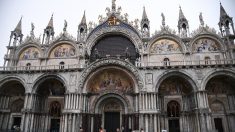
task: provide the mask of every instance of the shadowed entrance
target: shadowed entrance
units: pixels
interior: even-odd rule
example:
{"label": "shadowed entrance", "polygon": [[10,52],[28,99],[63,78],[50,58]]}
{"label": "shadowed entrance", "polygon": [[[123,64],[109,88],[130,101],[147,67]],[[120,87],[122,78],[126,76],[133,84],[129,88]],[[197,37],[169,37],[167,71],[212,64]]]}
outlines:
{"label": "shadowed entrance", "polygon": [[104,128],[105,128],[107,132],[115,132],[118,127],[119,129],[120,125],[120,112],[106,112],[104,113],[105,119]]}

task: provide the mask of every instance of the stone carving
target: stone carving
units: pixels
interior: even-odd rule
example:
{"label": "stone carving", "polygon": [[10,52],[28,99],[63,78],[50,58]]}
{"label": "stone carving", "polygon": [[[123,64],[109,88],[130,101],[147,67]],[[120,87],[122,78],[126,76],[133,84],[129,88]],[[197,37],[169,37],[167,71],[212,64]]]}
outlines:
{"label": "stone carving", "polygon": [[200,39],[193,43],[193,51],[199,53],[204,52],[219,51],[220,49],[218,45],[214,40],[205,38],[204,39]]}
{"label": "stone carving", "polygon": [[203,27],[201,26],[197,29],[193,31],[192,32],[191,34],[192,38],[196,36],[196,35],[203,34],[209,34],[207,33],[221,36],[221,34],[217,33],[215,29],[213,28],[211,28],[206,25],[206,26]]}
{"label": "stone carving", "polygon": [[21,60],[36,59],[39,57],[39,50],[35,47],[31,47],[26,49],[21,53],[20,58]]}
{"label": "stone carving", "polygon": [[152,34],[152,36],[160,34],[171,34],[176,35],[176,31],[172,29],[167,25],[168,26],[163,26],[159,27],[162,29],[158,31],[159,30],[155,31],[155,32],[156,33]]}
{"label": "stone carving", "polygon": [[180,52],[181,50],[179,44],[178,44],[174,41],[167,39],[163,39],[159,40],[153,44],[152,45],[150,51],[150,53],[156,53],[160,54],[163,53],[176,52]]}
{"label": "stone carving", "polygon": [[69,83],[71,86],[76,85],[77,80],[76,82],[77,79],[77,75],[75,74],[71,74],[70,77],[69,82],[71,83]]}
{"label": "stone carving", "polygon": [[145,76],[145,83],[148,84],[152,84],[153,82],[153,74],[151,73],[146,73]]}
{"label": "stone carving", "polygon": [[217,101],[213,102],[211,105],[211,109],[213,112],[217,112],[222,111],[224,110],[224,106],[221,102]]}
{"label": "stone carving", "polygon": [[75,56],[75,48],[72,46],[67,44],[64,44],[60,45],[53,49],[52,54],[51,52],[51,57],[56,57],[54,58],[61,57],[71,57]]}

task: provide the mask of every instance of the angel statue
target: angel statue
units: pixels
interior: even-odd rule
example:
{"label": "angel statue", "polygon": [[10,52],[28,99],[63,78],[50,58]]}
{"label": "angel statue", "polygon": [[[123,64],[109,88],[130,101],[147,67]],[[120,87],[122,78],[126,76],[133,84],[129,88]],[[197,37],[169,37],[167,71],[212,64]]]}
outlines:
{"label": "angel statue", "polygon": [[67,28],[67,22],[68,21],[64,20],[64,26],[63,31],[66,32]]}
{"label": "angel statue", "polygon": [[204,22],[202,14],[202,12],[200,12],[199,19],[201,26],[204,26]]}

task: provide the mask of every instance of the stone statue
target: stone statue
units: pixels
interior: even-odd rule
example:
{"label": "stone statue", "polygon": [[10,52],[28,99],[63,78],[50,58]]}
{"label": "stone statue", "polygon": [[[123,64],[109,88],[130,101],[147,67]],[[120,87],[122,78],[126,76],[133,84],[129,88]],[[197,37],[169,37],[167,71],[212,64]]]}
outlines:
{"label": "stone statue", "polygon": [[204,26],[204,22],[203,18],[202,13],[200,13],[199,18],[199,19],[201,26]]}
{"label": "stone statue", "polygon": [[95,59],[100,59],[100,55],[98,50],[97,49],[97,48],[94,49],[95,55]]}
{"label": "stone statue", "polygon": [[34,36],[34,29],[35,27],[33,23],[31,23],[31,29],[30,34],[33,38]]}
{"label": "stone statue", "polygon": [[165,17],[163,13],[161,13],[162,19],[162,25],[165,26]]}
{"label": "stone statue", "polygon": [[111,12],[109,7],[108,7],[104,10],[106,11],[106,15],[109,16],[110,12]]}
{"label": "stone statue", "polygon": [[127,22],[128,22],[128,14],[126,12],[124,15],[124,21]]}
{"label": "stone statue", "polygon": [[67,28],[67,22],[68,21],[64,20],[64,26],[63,31],[66,32]]}
{"label": "stone statue", "polygon": [[121,6],[119,6],[117,10],[117,13],[120,14],[122,10]]}
{"label": "stone statue", "polygon": [[115,12],[116,12],[116,3],[115,5],[116,0],[112,0],[112,11]]}

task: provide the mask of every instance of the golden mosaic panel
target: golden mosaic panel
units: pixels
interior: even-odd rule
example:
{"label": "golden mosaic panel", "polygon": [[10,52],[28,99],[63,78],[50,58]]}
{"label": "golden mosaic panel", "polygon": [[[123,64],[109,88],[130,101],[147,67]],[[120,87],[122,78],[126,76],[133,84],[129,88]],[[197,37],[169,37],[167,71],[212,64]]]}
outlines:
{"label": "golden mosaic panel", "polygon": [[176,52],[180,52],[181,50],[181,46],[180,48],[179,44],[172,40],[168,39],[161,39],[157,41],[153,44],[152,45],[150,49],[150,53],[156,53],[160,54],[163,53]]}
{"label": "golden mosaic panel", "polygon": [[35,47],[30,47],[26,49],[21,53],[21,54],[19,58],[20,58],[20,60],[36,59],[39,57],[39,50]]}
{"label": "golden mosaic panel", "polygon": [[133,89],[133,84],[131,79],[127,74],[120,70],[114,69],[106,69],[101,71],[97,73],[96,74],[96,75],[91,78],[88,84],[88,91],[94,93],[106,90],[116,90],[124,92],[131,92]]}
{"label": "golden mosaic panel", "polygon": [[199,39],[193,43],[193,51],[199,53],[204,52],[208,52],[219,51],[220,49],[220,48],[219,44],[214,41],[214,40],[207,38],[201,38],[203,39]]}
{"label": "golden mosaic panel", "polygon": [[53,49],[50,55],[50,58],[62,58],[71,57],[75,56],[75,48],[72,46],[68,44],[62,44],[58,46]]}

